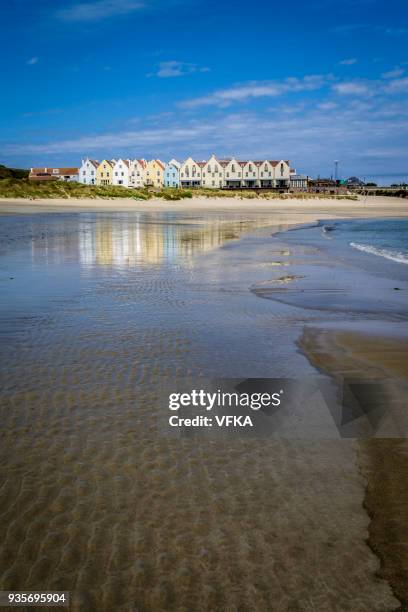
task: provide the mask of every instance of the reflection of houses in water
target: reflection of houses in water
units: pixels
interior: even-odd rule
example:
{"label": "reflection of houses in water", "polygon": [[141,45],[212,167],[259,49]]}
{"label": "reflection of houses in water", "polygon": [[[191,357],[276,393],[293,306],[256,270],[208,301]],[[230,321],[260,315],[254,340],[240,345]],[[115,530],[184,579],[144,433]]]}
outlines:
{"label": "reflection of houses in water", "polygon": [[116,266],[139,265],[155,265],[174,262],[179,259],[188,259],[199,253],[214,249],[229,240],[239,238],[242,231],[266,224],[260,220],[248,222],[226,222],[220,219],[207,224],[199,225],[193,220],[183,219],[179,222],[165,219],[160,215],[148,214],[150,215],[124,215],[113,217],[100,217],[81,223],[79,247],[81,263],[85,266]]}

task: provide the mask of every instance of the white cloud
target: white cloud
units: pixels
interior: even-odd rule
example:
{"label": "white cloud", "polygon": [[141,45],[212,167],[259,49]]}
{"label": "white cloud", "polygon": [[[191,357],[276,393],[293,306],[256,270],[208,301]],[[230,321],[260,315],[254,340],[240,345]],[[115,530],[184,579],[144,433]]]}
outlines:
{"label": "white cloud", "polygon": [[27,60],[26,64],[30,66],[37,64],[39,60],[39,58],[34,56]]}
{"label": "white cloud", "polygon": [[338,106],[336,103],[329,101],[325,102],[323,102],[319,104],[318,103],[318,108],[322,110],[333,110],[337,108]]}
{"label": "white cloud", "polygon": [[128,14],[142,9],[147,6],[146,2],[142,0],[95,0],[88,2],[79,2],[61,9],[57,12],[57,16],[68,21],[85,21],[83,22],[95,21],[115,16]]}
{"label": "white cloud", "polygon": [[212,106],[225,107],[234,102],[243,102],[250,99],[266,97],[276,97],[291,92],[295,92],[315,90],[323,87],[330,77],[321,75],[309,75],[302,78],[289,77],[283,81],[254,81],[241,85],[234,86],[226,89],[216,91],[206,96],[186,100],[179,103],[179,106],[183,108],[195,108],[203,106]]}
{"label": "white cloud", "polygon": [[401,93],[408,92],[408,77],[406,77],[399,79],[395,79],[389,82],[386,87],[386,92],[391,93]]}
{"label": "white cloud", "polygon": [[183,76],[194,73],[201,72],[201,73],[210,71],[210,69],[206,67],[200,67],[195,64],[189,63],[172,60],[170,61],[164,61],[159,63],[157,72],[148,74],[147,76],[156,76],[160,78],[170,78],[174,77]]}
{"label": "white cloud", "polygon": [[339,62],[340,65],[345,65],[347,66],[356,64],[358,60],[356,59],[358,58],[350,58],[348,59],[344,59]]}
{"label": "white cloud", "polygon": [[332,86],[333,90],[337,93],[343,95],[359,95],[368,94],[370,90],[366,84],[358,82],[350,81],[352,82],[347,82],[337,83]]}
{"label": "white cloud", "polygon": [[398,66],[393,69],[389,71],[383,73],[381,76],[386,79],[391,79],[399,77],[403,75],[405,71],[404,69]]}

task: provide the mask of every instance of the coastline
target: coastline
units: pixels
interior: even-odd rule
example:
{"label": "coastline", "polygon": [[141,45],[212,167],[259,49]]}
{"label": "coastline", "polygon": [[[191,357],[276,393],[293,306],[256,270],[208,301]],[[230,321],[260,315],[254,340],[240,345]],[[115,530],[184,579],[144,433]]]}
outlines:
{"label": "coastline", "polygon": [[168,201],[160,199],[153,199],[146,201],[129,200],[120,198],[111,200],[99,199],[42,199],[31,201],[24,199],[0,199],[0,214],[14,214],[85,212],[177,212],[194,211],[245,212],[249,213],[258,212],[287,214],[289,218],[298,215],[302,218],[298,223],[317,220],[322,217],[327,218],[381,217],[389,216],[402,217],[408,216],[408,203],[400,198],[388,197],[369,196],[358,200],[342,200],[317,198],[305,200],[295,198],[266,200],[259,198],[244,199],[238,198],[212,198],[202,197],[173,201]]}
{"label": "coastline", "polygon": [[[394,594],[401,603],[400,611],[408,609],[408,553],[406,544],[408,536],[408,493],[405,485],[408,472],[408,440],[406,436],[407,421],[406,414],[406,401],[408,386],[408,340],[379,332],[376,336],[359,331],[307,329],[299,343],[301,350],[319,370],[338,380],[360,381],[370,379],[376,383],[376,395],[368,393],[359,397],[361,406],[366,401],[371,411],[371,423],[376,410],[381,420],[377,425],[377,431],[372,431],[375,437],[359,438],[356,442],[358,468],[366,483],[363,505],[370,518],[367,542],[374,553],[380,560],[379,576],[390,584]],[[400,426],[400,438],[397,433],[389,437],[386,431],[387,424],[390,420]]]}

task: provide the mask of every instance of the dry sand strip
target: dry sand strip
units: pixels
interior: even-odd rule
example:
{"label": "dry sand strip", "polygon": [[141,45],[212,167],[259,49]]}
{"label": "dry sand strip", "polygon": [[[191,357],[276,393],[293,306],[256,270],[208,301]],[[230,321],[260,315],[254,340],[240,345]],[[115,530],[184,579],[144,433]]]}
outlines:
{"label": "dry sand strip", "polygon": [[305,200],[293,198],[268,200],[264,199],[216,198],[199,197],[177,201],[167,201],[160,199],[153,199],[146,201],[141,201],[130,199],[40,199],[31,201],[26,199],[0,199],[0,214],[64,212],[162,212],[182,212],[201,211],[261,213],[285,213],[292,218],[298,216],[293,222],[298,223],[316,220],[320,218],[371,217],[399,217],[408,216],[408,201],[399,198],[370,196],[361,198],[357,201],[353,200],[342,200],[317,198]]}

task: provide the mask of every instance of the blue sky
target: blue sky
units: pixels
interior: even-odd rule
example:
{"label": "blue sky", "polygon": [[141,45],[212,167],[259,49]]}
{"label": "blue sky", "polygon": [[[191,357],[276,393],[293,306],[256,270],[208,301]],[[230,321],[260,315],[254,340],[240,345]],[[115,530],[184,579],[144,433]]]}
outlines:
{"label": "blue sky", "polygon": [[391,178],[408,181],[408,8],[406,0],[292,0],[288,2],[269,0],[223,2],[210,0],[10,0],[0,3],[2,61],[0,133],[0,163],[17,166],[77,165],[82,157],[158,157],[166,161],[173,156],[182,159],[190,154],[201,160],[214,153],[221,157],[290,159],[300,173],[332,175],[334,159],[339,159],[341,176],[354,174],[383,182]]}

